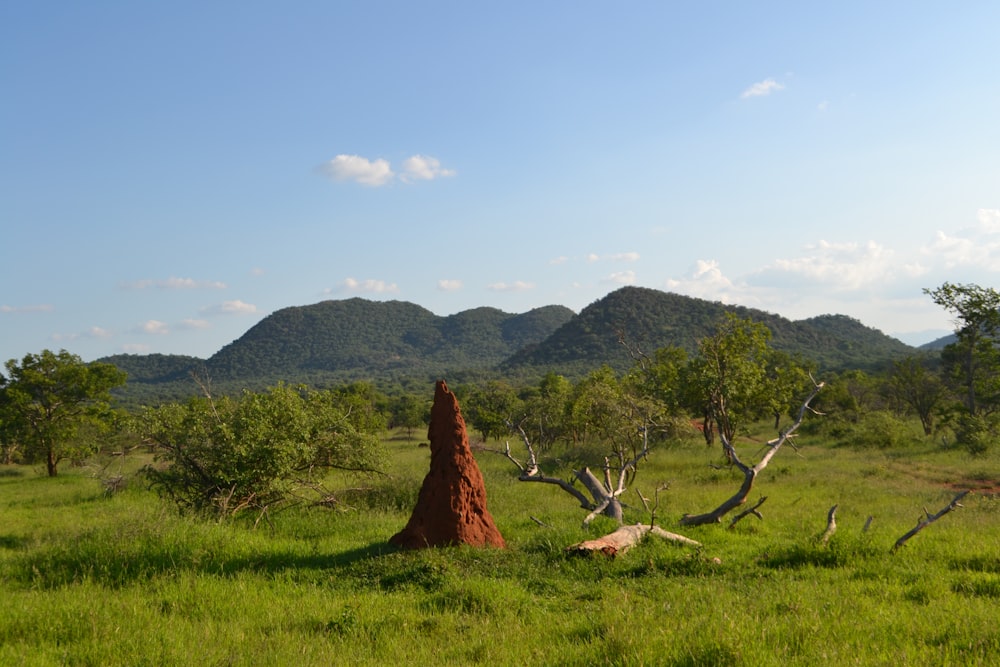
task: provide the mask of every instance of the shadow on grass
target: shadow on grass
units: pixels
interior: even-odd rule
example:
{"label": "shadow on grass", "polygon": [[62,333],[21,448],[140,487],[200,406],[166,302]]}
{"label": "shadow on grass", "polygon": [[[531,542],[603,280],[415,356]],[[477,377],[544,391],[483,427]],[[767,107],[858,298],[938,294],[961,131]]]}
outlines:
{"label": "shadow on grass", "polygon": [[[247,573],[267,577],[300,577],[307,580],[335,580],[329,575],[340,570],[381,572],[384,568],[366,563],[379,562],[385,557],[397,553],[398,549],[387,542],[378,542],[339,553],[332,553],[271,550],[249,555],[229,553],[199,544],[166,545],[150,540],[139,540],[130,544],[107,545],[98,540],[85,539],[72,546],[60,545],[30,553],[13,562],[2,578],[33,588],[49,589],[77,583],[89,582],[112,588],[118,588],[155,577],[192,573],[223,577],[232,577]],[[17,539],[12,537],[9,544],[0,541],[0,546],[18,547]]]}

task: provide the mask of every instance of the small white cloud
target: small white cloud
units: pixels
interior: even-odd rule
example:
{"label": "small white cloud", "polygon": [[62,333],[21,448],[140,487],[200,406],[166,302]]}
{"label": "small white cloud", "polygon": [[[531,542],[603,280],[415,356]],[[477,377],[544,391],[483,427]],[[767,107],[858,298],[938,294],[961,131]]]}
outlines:
{"label": "small white cloud", "polygon": [[135,343],[133,344],[126,344],[122,346],[123,352],[130,354],[141,354],[148,353],[151,349],[149,345],[145,344],[139,344]]}
{"label": "small white cloud", "polygon": [[201,330],[211,328],[211,324],[207,320],[201,319],[188,318],[181,321],[180,327],[184,329],[195,330]]}
{"label": "small white cloud", "polygon": [[394,178],[394,174],[388,161],[384,159],[377,159],[373,161],[357,155],[349,155],[341,154],[324,164],[321,170],[334,180],[355,182],[365,185],[375,187],[386,185]]}
{"label": "small white cloud", "polygon": [[565,256],[560,256],[549,260],[549,265],[560,265],[565,263],[569,261],[569,258]]}
{"label": "small white cloud", "polygon": [[442,177],[450,177],[457,173],[453,170],[442,168],[439,160],[429,156],[419,155],[415,155],[404,160],[402,167],[403,171],[401,178],[406,182],[417,180],[431,180]]}
{"label": "small white cloud", "polygon": [[635,283],[636,279],[635,271],[629,270],[628,271],[616,272],[609,275],[606,281],[617,285],[631,285]]}
{"label": "small white cloud", "polygon": [[447,292],[460,290],[462,287],[462,281],[453,279],[443,279],[438,281],[438,290]]}
{"label": "small white cloud", "polygon": [[190,278],[185,278],[171,277],[164,280],[156,280],[146,279],[127,284],[124,286],[133,289],[145,289],[149,288],[172,289],[227,289],[226,283],[219,281],[211,281],[197,280]]}
{"label": "small white cloud", "polygon": [[398,288],[396,284],[374,279],[369,279],[362,281],[357,280],[352,277],[347,277],[336,290],[326,290],[327,293],[336,291],[340,292],[365,293],[393,293],[398,292]]}
{"label": "small white cloud", "polygon": [[829,107],[829,101],[825,100],[824,100],[817,105],[817,109],[822,112],[825,112]]}
{"label": "small white cloud", "polygon": [[499,282],[488,285],[487,288],[492,291],[505,292],[511,292],[524,291],[534,289],[535,285],[529,282],[523,281],[516,281],[512,283]]}
{"label": "small white cloud", "polygon": [[169,328],[166,323],[158,320],[148,320],[140,324],[138,328],[140,332],[152,335],[164,335],[169,334]]}
{"label": "small white cloud", "polygon": [[34,313],[45,312],[52,312],[55,308],[49,304],[36,304],[38,305],[18,306],[0,305],[0,312],[14,314]]}
{"label": "small white cloud", "polygon": [[113,333],[110,331],[101,327],[94,326],[89,329],[86,334],[87,337],[99,339],[107,339],[113,337]]}
{"label": "small white cloud", "polygon": [[741,93],[741,98],[744,99],[760,96],[765,96],[769,95],[773,92],[784,89],[784,85],[777,82],[773,79],[769,78],[763,81],[755,83]]}
{"label": "small white cloud", "polygon": [[201,309],[201,313],[207,315],[227,315],[252,314],[257,312],[257,308],[254,304],[250,304],[239,300],[230,300]]}
{"label": "small white cloud", "polygon": [[250,272],[250,276],[251,275],[255,277],[259,277],[265,275],[266,271],[262,268],[258,267],[254,267]]}
{"label": "small white cloud", "polygon": [[725,302],[727,301],[726,294],[734,288],[733,282],[723,274],[717,260],[703,260],[699,259],[686,278],[678,279],[671,279],[667,281],[667,286],[672,290],[701,298],[713,298]]}
{"label": "small white cloud", "polygon": [[586,261],[592,263],[600,261],[631,262],[638,261],[640,258],[639,252],[632,252],[616,253],[602,256],[596,253],[591,253],[586,256]]}

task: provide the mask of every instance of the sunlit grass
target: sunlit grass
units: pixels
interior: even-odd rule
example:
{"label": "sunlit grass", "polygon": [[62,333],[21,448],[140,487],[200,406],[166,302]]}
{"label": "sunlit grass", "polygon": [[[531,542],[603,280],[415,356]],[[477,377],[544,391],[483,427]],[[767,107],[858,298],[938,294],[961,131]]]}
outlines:
{"label": "sunlit grass", "polygon": [[[0,468],[0,664],[22,665],[297,665],[425,663],[440,665],[608,664],[635,665],[996,664],[1000,659],[995,623],[1000,587],[1000,499],[985,493],[971,493],[957,510],[920,533],[894,555],[889,549],[927,511],[936,512],[965,484],[996,485],[989,462],[928,445],[904,452],[826,447],[814,442],[782,450],[757,481],[750,501],[766,496],[759,519],[680,529],[679,516],[710,510],[734,492],[742,476],[720,465],[720,453],[695,441],[655,450],[626,497],[628,522],[649,520],[634,489],[651,499],[658,485],[668,483],[657,509],[657,523],[704,543],[698,551],[652,539],[618,559],[567,557],[565,546],[614,528],[602,518],[587,530],[580,526],[585,513],[569,495],[552,486],[518,482],[512,464],[496,454],[476,453],[486,481],[491,512],[509,544],[506,550],[458,548],[398,553],[386,541],[405,524],[429,460],[429,450],[413,441],[390,440],[391,467],[382,478],[331,477],[330,484],[346,490],[333,505],[294,508],[253,526],[252,517],[222,524],[182,517],[135,479],[126,491],[108,497],[87,468],[71,469],[51,480],[28,468]],[[836,504],[838,530],[826,547],[818,542],[832,505]],[[754,460],[756,444],[741,443],[740,456]]]}

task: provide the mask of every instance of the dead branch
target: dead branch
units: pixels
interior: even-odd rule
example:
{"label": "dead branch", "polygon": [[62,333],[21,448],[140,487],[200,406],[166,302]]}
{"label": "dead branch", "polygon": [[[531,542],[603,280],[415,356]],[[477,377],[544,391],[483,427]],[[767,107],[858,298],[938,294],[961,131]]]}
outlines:
{"label": "dead branch", "polygon": [[609,557],[614,557],[627,551],[638,544],[649,533],[680,545],[700,547],[700,543],[687,537],[666,531],[659,527],[646,524],[623,525],[613,532],[609,534],[593,540],[589,540],[567,547],[566,552],[576,554],[587,554],[599,552]]}
{"label": "dead branch", "polygon": [[721,522],[722,517],[737,507],[745,503],[757,476],[777,453],[781,447],[793,437],[795,431],[801,424],[807,411],[815,411],[809,406],[825,383],[814,381],[814,387],[812,391],[802,404],[795,422],[777,438],[767,443],[767,450],[759,462],[753,466],[749,466],[740,460],[731,442],[724,436],[720,434],[726,454],[732,465],[739,469],[744,475],[744,480],[736,494],[725,501],[715,509],[709,512],[697,515],[685,514],[680,521],[680,525],[701,525]]}
{"label": "dead branch", "polygon": [[911,538],[919,532],[948,513],[957,508],[964,507],[959,503],[970,491],[966,490],[961,492],[945,507],[935,514],[932,515],[924,508],[924,517],[919,518],[916,526],[898,539],[892,548],[890,553],[894,553],[899,549]]}
{"label": "dead branch", "polygon": [[836,525],[835,516],[838,505],[834,504],[831,508],[828,513],[827,527],[820,539],[822,545],[826,546],[838,527]]}
{"label": "dead branch", "polygon": [[767,500],[767,496],[762,496],[758,502],[752,507],[745,510],[733,518],[729,524],[728,529],[732,529],[738,522],[747,516],[750,515],[756,516],[758,519],[763,520],[763,517],[761,513],[756,510]]}

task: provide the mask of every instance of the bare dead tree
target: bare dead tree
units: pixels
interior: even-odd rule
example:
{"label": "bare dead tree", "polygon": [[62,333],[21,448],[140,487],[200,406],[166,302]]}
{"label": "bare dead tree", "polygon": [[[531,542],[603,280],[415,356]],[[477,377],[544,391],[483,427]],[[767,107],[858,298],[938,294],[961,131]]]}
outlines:
{"label": "bare dead tree", "polygon": [[953,510],[959,508],[963,507],[960,502],[970,491],[966,490],[957,494],[949,504],[933,515],[924,508],[924,516],[919,519],[916,526],[898,539],[892,547],[891,552],[894,553],[903,546],[911,538],[928,526]]}
{"label": "bare dead tree", "polygon": [[[613,466],[611,457],[605,458],[601,479],[588,466],[574,471],[572,480],[546,475],[540,468],[536,451],[523,427],[519,424],[509,423],[510,428],[519,434],[527,452],[527,461],[523,463],[512,454],[510,443],[506,441],[504,450],[486,450],[502,454],[519,469],[518,481],[552,484],[558,486],[576,499],[582,508],[590,511],[583,522],[585,526],[602,514],[623,523],[621,497],[625,492],[630,473],[634,473],[640,461],[648,455],[650,448],[647,426],[641,427],[642,445],[631,459],[626,459],[624,453],[620,448],[614,456],[618,459]],[[579,481],[590,497],[574,484]]]}
{"label": "bare dead tree", "polygon": [[785,443],[789,442],[802,422],[807,412],[815,412],[809,405],[825,384],[814,380],[814,388],[802,404],[796,421],[792,424],[776,438],[767,443],[767,450],[759,462],[752,466],[743,463],[739,458],[731,441],[727,438],[723,438],[723,445],[730,463],[743,473],[744,479],[738,491],[712,511],[696,515],[685,514],[680,521],[680,525],[701,525],[721,522],[722,517],[746,502],[757,476],[764,469]]}

